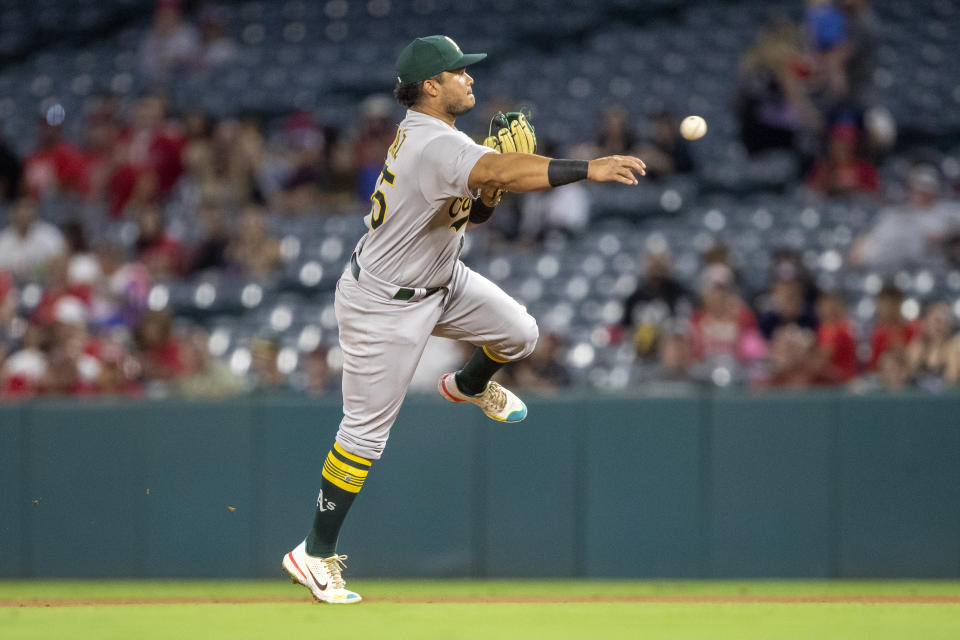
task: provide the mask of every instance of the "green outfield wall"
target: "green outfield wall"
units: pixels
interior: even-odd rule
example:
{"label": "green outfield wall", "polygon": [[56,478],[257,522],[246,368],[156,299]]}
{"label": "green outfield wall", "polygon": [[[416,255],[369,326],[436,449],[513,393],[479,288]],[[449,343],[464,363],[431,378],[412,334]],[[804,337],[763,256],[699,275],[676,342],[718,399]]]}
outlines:
{"label": "green outfield wall", "polygon": [[[530,418],[512,427],[488,421],[479,411],[430,398],[408,397],[382,460],[376,463],[345,527],[340,551],[350,555],[350,575],[422,577],[468,576],[777,577],[960,577],[960,395],[707,395],[678,398],[573,397],[529,398]],[[337,400],[247,398],[228,402],[81,403],[52,401],[0,407],[0,577],[253,577],[279,575],[281,555],[304,537],[311,518],[322,464],[340,420]]]}

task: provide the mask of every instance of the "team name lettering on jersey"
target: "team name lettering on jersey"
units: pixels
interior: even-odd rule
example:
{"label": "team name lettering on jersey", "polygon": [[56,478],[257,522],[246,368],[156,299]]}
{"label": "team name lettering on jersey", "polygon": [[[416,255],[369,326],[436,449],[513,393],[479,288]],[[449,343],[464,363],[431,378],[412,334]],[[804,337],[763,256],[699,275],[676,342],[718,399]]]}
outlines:
{"label": "team name lettering on jersey", "polygon": [[[469,198],[457,198],[452,200],[449,206],[448,213],[450,218],[458,218],[451,223],[450,228],[457,232],[464,226],[469,219],[469,213],[472,206],[473,200]],[[462,217],[457,217],[462,215]]]}
{"label": "team name lettering on jersey", "polygon": [[407,138],[407,134],[398,126],[395,138],[389,148],[389,153],[395,160],[400,149],[400,148]]}

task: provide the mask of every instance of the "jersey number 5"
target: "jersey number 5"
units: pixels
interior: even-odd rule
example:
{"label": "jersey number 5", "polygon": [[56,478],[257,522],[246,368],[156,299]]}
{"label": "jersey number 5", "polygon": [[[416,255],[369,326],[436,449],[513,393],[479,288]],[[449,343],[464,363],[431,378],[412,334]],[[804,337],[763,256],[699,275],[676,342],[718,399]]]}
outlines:
{"label": "jersey number 5", "polygon": [[371,230],[375,230],[384,222],[387,208],[386,196],[380,187],[384,181],[389,185],[393,185],[397,175],[389,171],[385,163],[377,183],[378,189],[370,196],[373,203],[371,211],[370,225]]}

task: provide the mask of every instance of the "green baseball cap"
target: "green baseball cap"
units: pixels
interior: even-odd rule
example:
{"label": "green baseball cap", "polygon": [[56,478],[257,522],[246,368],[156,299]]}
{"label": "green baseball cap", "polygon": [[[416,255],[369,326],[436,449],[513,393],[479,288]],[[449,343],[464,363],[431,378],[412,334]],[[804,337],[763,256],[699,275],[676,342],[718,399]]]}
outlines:
{"label": "green baseball cap", "polygon": [[401,84],[408,84],[422,81],[444,71],[462,68],[480,61],[486,57],[487,53],[464,54],[456,43],[449,37],[442,35],[434,35],[416,39],[405,47],[400,53],[396,62],[396,68],[398,79]]}

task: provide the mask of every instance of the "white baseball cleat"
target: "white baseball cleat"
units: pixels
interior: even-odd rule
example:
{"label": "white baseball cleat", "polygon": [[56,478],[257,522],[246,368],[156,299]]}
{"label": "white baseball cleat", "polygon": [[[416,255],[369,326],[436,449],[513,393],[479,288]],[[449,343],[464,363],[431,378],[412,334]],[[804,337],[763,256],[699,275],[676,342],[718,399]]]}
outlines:
{"label": "white baseball cleat", "polygon": [[518,396],[506,388],[496,382],[490,381],[483,392],[474,396],[463,393],[457,385],[454,371],[443,375],[439,380],[438,389],[443,397],[452,402],[468,402],[479,406],[488,417],[494,420],[502,422],[520,422],[527,416],[527,407]]}
{"label": "white baseball cleat", "polygon": [[345,583],[340,570],[347,567],[343,561],[348,557],[344,555],[334,555],[327,558],[321,558],[307,555],[304,540],[294,549],[285,555],[282,563],[283,567],[290,576],[293,582],[304,586],[309,589],[316,601],[336,604],[347,604],[360,602],[362,599],[360,595],[345,588]]}

